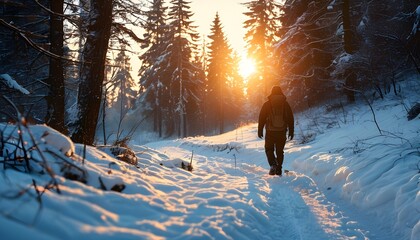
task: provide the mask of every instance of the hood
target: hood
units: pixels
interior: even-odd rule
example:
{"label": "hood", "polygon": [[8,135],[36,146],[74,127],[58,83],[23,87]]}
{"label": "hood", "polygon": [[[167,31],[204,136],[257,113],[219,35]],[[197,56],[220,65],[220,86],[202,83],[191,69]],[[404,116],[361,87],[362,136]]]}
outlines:
{"label": "hood", "polygon": [[286,101],[286,97],[285,96],[281,94],[282,95],[278,94],[280,95],[275,94],[277,95],[270,95],[268,98],[271,103],[272,107],[280,106],[281,105]]}

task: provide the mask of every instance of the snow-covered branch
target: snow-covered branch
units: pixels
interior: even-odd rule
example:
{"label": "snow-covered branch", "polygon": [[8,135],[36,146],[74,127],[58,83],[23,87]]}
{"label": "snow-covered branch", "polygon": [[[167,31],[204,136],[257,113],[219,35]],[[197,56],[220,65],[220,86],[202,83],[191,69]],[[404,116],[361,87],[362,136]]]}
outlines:
{"label": "snow-covered branch", "polygon": [[412,31],[411,32],[408,38],[414,37],[420,29],[420,4],[416,9],[416,11],[414,13],[416,17],[416,19],[413,25]]}
{"label": "snow-covered branch", "polygon": [[2,79],[6,86],[12,89],[14,89],[20,91],[22,93],[27,95],[31,93],[26,89],[23,87],[18,83],[8,74],[1,74],[0,77],[0,79]]}

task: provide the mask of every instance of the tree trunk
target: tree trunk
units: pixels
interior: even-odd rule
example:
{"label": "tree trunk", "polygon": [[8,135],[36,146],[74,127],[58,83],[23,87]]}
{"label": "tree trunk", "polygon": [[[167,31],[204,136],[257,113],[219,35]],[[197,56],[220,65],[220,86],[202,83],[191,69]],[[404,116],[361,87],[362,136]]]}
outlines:
{"label": "tree trunk", "polygon": [[219,131],[220,134],[224,133],[224,100],[223,102],[224,96],[224,82],[223,80],[224,76],[221,76],[220,72],[218,75],[219,93]]}
{"label": "tree trunk", "polygon": [[[62,59],[51,57],[50,60],[49,78],[50,90],[47,98],[48,106],[48,113],[46,121],[51,127],[67,135],[67,130],[64,123],[65,105],[64,71]],[[64,0],[50,0],[50,8],[53,13],[50,13],[50,50],[54,55],[63,56],[63,38],[64,34],[63,29],[63,18],[60,16],[63,15],[63,8]]]}
{"label": "tree trunk", "polygon": [[111,30],[113,0],[91,0],[91,9],[89,15],[89,19],[88,32],[83,52],[83,57],[84,61],[81,71],[78,100],[79,115],[76,125],[75,132],[72,137],[75,142],[92,145],[94,141],[98,117],[101,101],[103,80],[104,82],[105,62]]}
{"label": "tree trunk", "polygon": [[161,91],[160,86],[158,86],[157,95],[158,102],[157,109],[157,125],[158,129],[159,137],[162,137],[162,111],[161,107],[162,109],[161,103],[162,105],[161,96]]}
{"label": "tree trunk", "polygon": [[344,41],[344,48],[345,52],[350,54],[354,53],[353,43],[352,42],[353,40],[351,28],[350,11],[350,0],[343,0],[342,13],[343,28],[344,36],[343,35]]}
{"label": "tree trunk", "polygon": [[[343,43],[345,52],[349,54],[353,54],[354,53],[352,32],[351,30],[350,11],[350,0],[343,0],[342,10],[343,30],[344,34],[343,39],[344,37],[344,41]],[[345,78],[345,93],[347,96],[347,98],[350,103],[355,102],[355,88],[356,80],[357,78],[351,65],[350,65],[348,69],[346,69]]]}
{"label": "tree trunk", "polygon": [[103,101],[102,106],[102,119],[103,135],[103,139],[104,145],[107,145],[106,128],[106,117],[107,99],[107,88],[105,88],[105,93],[102,100]]}

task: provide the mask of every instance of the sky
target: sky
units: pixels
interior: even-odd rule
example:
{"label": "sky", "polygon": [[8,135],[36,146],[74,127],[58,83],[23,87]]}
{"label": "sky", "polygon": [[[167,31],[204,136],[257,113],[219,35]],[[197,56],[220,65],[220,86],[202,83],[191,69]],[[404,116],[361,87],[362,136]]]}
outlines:
{"label": "sky", "polygon": [[248,9],[240,3],[250,2],[248,0],[191,0],[191,9],[194,13],[193,18],[198,26],[198,31],[207,37],[210,33],[211,26],[217,12],[218,12],[223,28],[224,32],[228,39],[231,46],[241,55],[243,55],[245,46],[243,38],[245,34],[245,29],[243,29],[243,23],[246,19],[243,13]]}

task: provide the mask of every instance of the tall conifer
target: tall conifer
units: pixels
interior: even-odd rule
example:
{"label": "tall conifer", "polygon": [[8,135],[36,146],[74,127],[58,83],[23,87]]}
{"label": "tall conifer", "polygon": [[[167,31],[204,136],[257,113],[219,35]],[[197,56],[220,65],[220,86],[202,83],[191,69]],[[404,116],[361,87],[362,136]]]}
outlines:
{"label": "tall conifer", "polygon": [[153,128],[162,138],[163,130],[164,113],[168,108],[168,98],[164,98],[163,96],[169,96],[168,87],[169,83],[167,80],[162,78],[162,73],[169,60],[165,53],[165,51],[168,45],[167,17],[166,13],[167,9],[162,0],[153,0],[150,4],[150,8],[146,13],[146,21],[143,26],[145,30],[144,41],[141,47],[146,50],[140,57],[142,65],[139,71],[141,91],[140,89],[141,96],[139,100],[142,104],[145,114],[150,114],[153,118]]}
{"label": "tall conifer", "polygon": [[233,72],[234,68],[234,64],[232,50],[228,43],[222,28],[222,25],[218,14],[217,12],[211,28],[211,33],[209,37],[211,41],[209,47],[209,59],[207,81],[208,109],[207,107],[208,121],[214,122],[213,124],[218,125],[219,133],[224,133],[226,121],[230,114],[228,110],[233,103],[232,100],[232,81],[238,76]]}
{"label": "tall conifer", "polygon": [[277,40],[276,33],[278,29],[278,18],[280,6],[275,0],[254,0],[243,4],[247,7],[248,11],[244,13],[248,19],[244,22],[244,26],[247,30],[245,37],[245,39],[248,44],[248,56],[254,59],[256,63],[256,73],[249,79],[250,89],[255,89],[249,93],[254,102],[258,104],[263,100],[268,93],[268,91],[273,83],[275,83],[273,74],[273,54],[272,47],[275,41]]}
{"label": "tall conifer", "polygon": [[201,102],[200,89],[202,86],[203,79],[200,78],[202,70],[200,65],[196,64],[194,58],[198,51],[198,46],[197,42],[199,37],[193,22],[191,19],[193,14],[190,10],[189,1],[181,0],[172,0],[169,12],[169,35],[170,43],[163,54],[170,59],[164,70],[165,78],[170,79],[169,91],[170,97],[170,115],[175,117],[172,120],[172,126],[169,125],[169,132],[177,131],[179,137],[184,137],[188,135],[186,126],[194,124],[187,124],[187,119],[193,119],[198,117],[189,117],[189,115],[197,115],[196,107]]}

